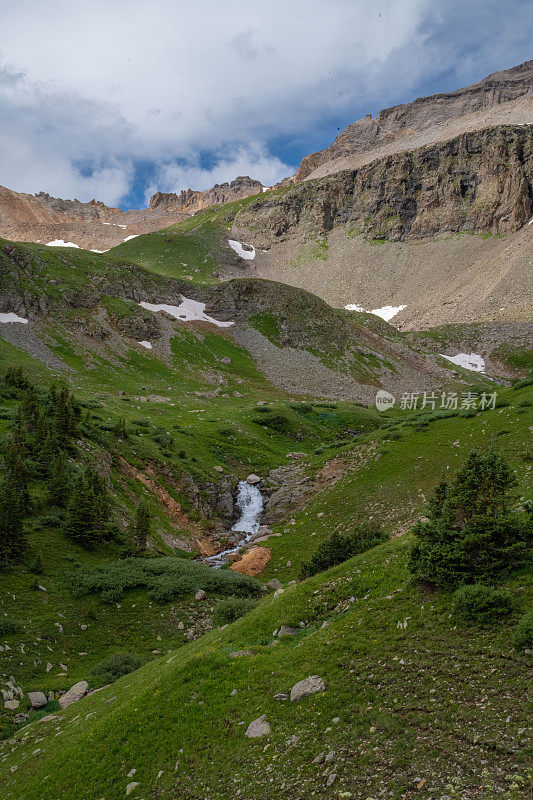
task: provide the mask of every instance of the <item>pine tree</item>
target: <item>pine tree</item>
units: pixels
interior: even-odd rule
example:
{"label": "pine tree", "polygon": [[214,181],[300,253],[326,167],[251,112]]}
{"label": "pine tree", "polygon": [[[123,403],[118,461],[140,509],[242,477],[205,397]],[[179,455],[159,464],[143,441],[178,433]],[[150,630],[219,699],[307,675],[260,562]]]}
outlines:
{"label": "pine tree", "polygon": [[17,560],[25,550],[27,543],[23,528],[23,519],[20,500],[13,486],[6,480],[0,487],[0,564],[9,565],[13,560]]}
{"label": "pine tree", "polygon": [[409,570],[420,580],[435,586],[450,589],[462,584],[498,579],[524,562],[531,542],[531,523],[523,513],[511,513],[511,490],[516,484],[515,475],[501,454],[491,450],[485,454],[473,451],[451,484],[439,483],[428,505],[428,519],[417,523],[414,528],[415,542],[410,554]]}
{"label": "pine tree", "polygon": [[136,510],[134,527],[133,532],[133,544],[135,549],[139,552],[144,552],[147,547],[148,540],[150,536],[151,522],[151,514],[148,504],[144,498],[139,503]]}
{"label": "pine tree", "polygon": [[110,501],[105,483],[95,470],[87,469],[77,480],[68,503],[64,531],[67,536],[81,545],[86,547],[90,547],[104,539],[107,533],[107,525],[110,514]]}
{"label": "pine tree", "polygon": [[67,504],[69,493],[69,486],[67,477],[65,455],[60,450],[51,463],[47,488],[48,490],[48,499],[54,506],[65,507]]}

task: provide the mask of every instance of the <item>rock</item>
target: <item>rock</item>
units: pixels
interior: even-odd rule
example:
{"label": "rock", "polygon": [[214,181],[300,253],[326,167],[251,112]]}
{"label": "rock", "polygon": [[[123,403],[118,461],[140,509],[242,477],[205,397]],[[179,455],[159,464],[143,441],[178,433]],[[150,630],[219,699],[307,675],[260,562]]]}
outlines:
{"label": "rock", "polygon": [[178,630],[184,630],[185,626],[183,621],[180,621],[177,626]]}
{"label": "rock", "polygon": [[277,590],[282,588],[283,586],[281,582],[278,579],[274,578],[267,582],[265,585],[267,589]]}
{"label": "rock", "polygon": [[17,713],[13,718],[13,723],[18,725],[24,722],[28,719],[28,715],[24,713]]}
{"label": "rock", "polygon": [[133,768],[128,772],[127,776],[128,778],[133,777],[136,773],[136,768]]}
{"label": "rock", "polygon": [[203,589],[199,589],[196,593],[195,595],[195,599],[199,601],[202,601],[206,599],[206,593]]}
{"label": "rock", "polygon": [[64,709],[73,703],[79,700],[87,693],[88,685],[87,681],[80,681],[73,686],[63,695],[58,700],[60,707]]}
{"label": "rock", "polygon": [[324,761],[325,757],[325,752],[321,752],[313,759],[313,763],[316,764],[320,764]]}
{"label": "rock", "polygon": [[293,703],[301,700],[316,693],[325,691],[326,686],[322,678],[316,675],[312,675],[296,684],[291,688],[290,698]]}
{"label": "rock", "polygon": [[333,773],[330,774],[327,779],[326,786],[329,787],[333,784],[337,777],[337,774],[333,772]]}
{"label": "rock", "polygon": [[87,627],[89,627],[85,624],[81,624],[80,627],[81,630],[83,631],[87,630]]}
{"label": "rock", "polygon": [[37,691],[35,692],[29,692],[28,695],[32,708],[37,709],[44,707],[48,701],[46,695],[41,691]]}
{"label": "rock", "polygon": [[126,787],[126,795],[130,795],[132,791],[133,791],[140,785],[139,782],[130,782]]}
{"label": "rock", "polygon": [[334,759],[334,753],[335,752],[331,751],[325,756],[324,762],[325,760],[325,763],[331,763]]}
{"label": "rock", "polygon": [[263,715],[250,723],[245,733],[246,736],[250,738],[258,738],[263,736],[269,734],[271,729],[269,724],[266,719],[266,715]]}
{"label": "rock", "polygon": [[300,628],[289,626],[282,625],[279,629],[278,634],[278,638],[286,636],[292,636],[296,635],[300,632]]}
{"label": "rock", "polygon": [[221,364],[222,363],[228,365],[232,363],[232,359],[230,357],[226,356],[225,356],[220,359]]}
{"label": "rock", "polygon": [[53,666],[51,662],[47,662],[46,667],[45,669],[48,674],[53,667]]}
{"label": "rock", "polygon": [[257,475],[253,473],[246,478],[246,482],[251,485],[255,485],[261,481],[261,478]]}
{"label": "rock", "polygon": [[216,465],[213,469],[218,472],[223,472],[223,467],[219,465]]}
{"label": "rock", "polygon": [[274,593],[274,598],[275,598],[284,593],[284,588],[278,588]]}
{"label": "rock", "polygon": [[21,701],[14,699],[10,700],[8,700],[4,702],[4,708],[9,711],[15,711],[19,706]]}
{"label": "rock", "polygon": [[306,456],[306,452],[298,452],[295,451],[287,453],[287,458],[294,460],[297,460]]}
{"label": "rock", "polygon": [[2,689],[1,692],[3,701],[8,701],[13,699],[14,697],[14,693],[11,689],[6,690]]}
{"label": "rock", "polygon": [[288,700],[289,700],[289,693],[279,692],[278,693],[274,695],[274,699],[281,702]]}

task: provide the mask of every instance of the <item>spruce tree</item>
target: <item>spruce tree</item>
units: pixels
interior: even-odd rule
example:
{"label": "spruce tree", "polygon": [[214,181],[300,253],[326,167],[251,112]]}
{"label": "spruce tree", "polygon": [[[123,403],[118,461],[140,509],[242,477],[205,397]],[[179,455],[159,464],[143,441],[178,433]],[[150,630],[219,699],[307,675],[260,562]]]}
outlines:
{"label": "spruce tree", "polygon": [[148,540],[150,535],[151,521],[151,516],[149,506],[145,499],[142,499],[139,503],[136,510],[134,530],[133,532],[134,538],[133,544],[135,549],[139,552],[144,552],[146,549]]}
{"label": "spruce tree", "polygon": [[7,479],[0,486],[0,565],[7,566],[13,561],[17,561],[25,549],[27,543],[23,528],[23,516],[21,510],[20,500],[13,485]]}
{"label": "spruce tree", "polygon": [[66,460],[63,452],[60,450],[51,463],[47,487],[48,491],[48,499],[54,506],[65,507],[67,504],[69,493],[69,486],[66,469]]}
{"label": "spruce tree", "polygon": [[427,521],[420,521],[414,526],[415,542],[410,554],[409,565],[411,573],[419,580],[437,587],[451,589],[463,584],[497,580],[525,562],[531,544],[532,526],[526,514],[511,511],[512,489],[517,483],[514,473],[501,454],[491,450],[485,454],[472,451],[452,483],[439,482],[427,509]]}
{"label": "spruce tree", "polygon": [[64,528],[65,535],[85,547],[91,547],[104,539],[108,533],[107,526],[110,514],[110,501],[105,483],[95,470],[89,468],[79,476],[77,480],[69,500]]}

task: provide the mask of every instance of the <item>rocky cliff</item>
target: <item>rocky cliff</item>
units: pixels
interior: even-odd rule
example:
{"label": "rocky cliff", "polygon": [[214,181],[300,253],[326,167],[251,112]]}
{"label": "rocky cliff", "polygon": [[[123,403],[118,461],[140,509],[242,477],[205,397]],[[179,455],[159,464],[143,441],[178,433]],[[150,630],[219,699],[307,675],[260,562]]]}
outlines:
{"label": "rocky cliff", "polygon": [[446,142],[380,159],[355,170],[346,170],[318,180],[308,181],[266,196],[251,203],[237,216],[236,225],[239,230],[248,230],[249,239],[256,247],[265,248],[288,237],[309,241],[329,233],[336,226],[345,224],[352,233],[362,233],[367,239],[397,241],[426,238],[461,231],[501,234],[518,230],[532,216],[533,180],[533,136],[531,127],[513,127],[509,126],[468,133]]}
{"label": "rocky cliff", "polygon": [[247,176],[239,176],[230,183],[216,184],[210,189],[203,191],[188,189],[179,194],[158,192],[151,197],[149,204],[149,210],[163,209],[172,212],[178,212],[190,214],[201,209],[242,199],[262,192],[263,186],[260,181],[254,180]]}
{"label": "rocky cliff", "polygon": [[519,124],[533,121],[533,61],[529,61],[510,69],[494,73],[476,84],[445,94],[437,94],[382,110],[375,119],[370,115],[350,125],[340,133],[328,148],[304,157],[295,176],[286,182],[297,183],[308,178],[329,174],[350,165],[354,166],[377,157],[452,137],[462,132],[504,123]]}

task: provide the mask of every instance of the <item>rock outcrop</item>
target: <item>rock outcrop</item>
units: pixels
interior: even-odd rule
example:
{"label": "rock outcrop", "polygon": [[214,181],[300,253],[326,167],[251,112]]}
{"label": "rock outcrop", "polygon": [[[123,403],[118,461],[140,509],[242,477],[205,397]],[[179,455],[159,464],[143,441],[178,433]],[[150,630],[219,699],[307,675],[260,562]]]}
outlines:
{"label": "rock outcrop", "polygon": [[447,138],[452,138],[459,133],[505,123],[527,123],[533,120],[533,60],[512,68],[494,73],[477,83],[450,93],[437,94],[382,110],[375,118],[369,115],[351,124],[339,134],[328,148],[304,157],[295,175],[286,182],[297,183],[310,177],[318,177],[338,171],[348,166],[350,160],[367,153],[367,159],[358,158],[359,164],[386,154],[411,149]]}
{"label": "rock outcrop", "polygon": [[208,207],[242,199],[262,192],[263,186],[260,181],[254,180],[247,176],[240,176],[229,183],[217,184],[210,189],[203,191],[188,189],[183,191],[179,194],[158,192],[150,198],[149,207],[151,211],[163,209],[167,212],[177,212],[191,214]]}
{"label": "rock outcrop", "polygon": [[397,241],[426,238],[461,231],[501,234],[517,231],[531,218],[533,190],[533,133],[530,127],[502,126],[461,135],[449,141],[379,159],[356,170],[346,170],[319,180],[300,183],[282,194],[273,194],[252,202],[237,215],[235,228],[239,231],[253,230],[253,245],[264,249],[289,237],[296,237],[302,241],[314,240],[329,233],[335,226],[345,225],[355,234],[362,233],[367,239]]}

